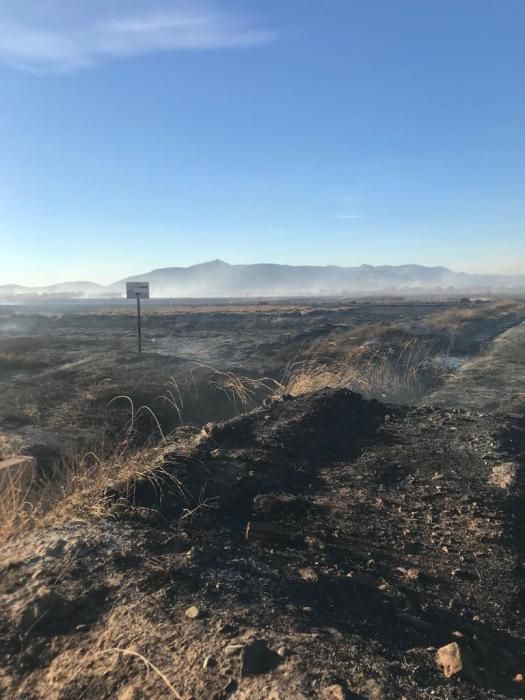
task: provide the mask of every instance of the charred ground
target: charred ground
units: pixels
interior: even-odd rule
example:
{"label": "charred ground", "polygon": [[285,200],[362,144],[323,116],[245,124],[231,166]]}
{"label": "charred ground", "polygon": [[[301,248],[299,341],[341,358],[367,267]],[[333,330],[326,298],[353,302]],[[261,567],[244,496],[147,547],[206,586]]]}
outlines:
{"label": "charred ground", "polygon": [[[419,397],[420,406],[406,407],[366,399],[348,390],[327,390],[296,397],[284,395],[234,419],[209,423],[180,450],[167,447],[160,467],[143,479],[116,479],[103,493],[106,515],[97,519],[72,514],[17,536],[2,549],[0,649],[3,658],[0,685],[7,697],[34,698],[286,698],[511,698],[524,696],[525,651],[523,621],[523,468],[525,427],[519,394],[507,403],[505,412],[461,405],[465,387],[475,383],[468,363],[442,387],[449,405]],[[503,359],[510,336],[482,351],[488,365],[476,383],[488,375],[500,387],[510,364]],[[456,641],[464,668],[450,679],[436,665],[436,649]],[[521,327],[504,315],[496,335],[509,327],[517,365]],[[479,319],[472,319],[470,353],[479,342]]]}
{"label": "charred ground", "polygon": [[[122,484],[107,496],[118,502],[119,519],[94,523],[77,521],[20,538],[4,550],[2,648],[5,693],[12,697],[113,697],[130,684],[147,697],[164,697],[163,682],[134,660],[120,661],[97,652],[117,648],[137,650],[165,672],[182,697],[318,697],[336,683],[348,697],[523,697],[517,677],[524,665],[521,483],[494,479],[514,468],[525,447],[524,427],[515,419],[490,417],[477,412],[398,408],[364,400],[344,390],[274,402],[232,422],[209,426],[185,458],[167,454],[164,475],[155,483]],[[457,640],[470,664],[462,679],[446,680],[435,666],[435,648]],[[272,525],[271,533],[246,541],[247,523]],[[252,669],[245,657],[255,639],[261,644]],[[199,610],[195,620],[184,614],[193,605]],[[200,504],[191,518],[180,517]],[[179,491],[173,478],[187,487]]]}

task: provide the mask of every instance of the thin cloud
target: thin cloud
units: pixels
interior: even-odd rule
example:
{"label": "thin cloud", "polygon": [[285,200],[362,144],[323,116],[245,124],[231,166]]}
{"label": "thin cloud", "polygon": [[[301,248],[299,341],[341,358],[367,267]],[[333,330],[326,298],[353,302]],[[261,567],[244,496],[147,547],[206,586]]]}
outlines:
{"label": "thin cloud", "polygon": [[0,62],[14,67],[36,71],[65,71],[83,68],[108,60],[152,53],[182,50],[204,50],[230,48],[246,48],[267,44],[275,39],[275,33],[252,18],[219,9],[215,4],[195,2],[187,3],[160,0],[156,3],[125,0],[103,3],[92,0],[88,10],[74,12],[66,0],[56,0],[42,7],[36,0],[24,0],[23,9],[13,3],[0,0]]}
{"label": "thin cloud", "polygon": [[343,214],[338,216],[341,219],[362,219],[363,217],[362,215],[358,214]]}

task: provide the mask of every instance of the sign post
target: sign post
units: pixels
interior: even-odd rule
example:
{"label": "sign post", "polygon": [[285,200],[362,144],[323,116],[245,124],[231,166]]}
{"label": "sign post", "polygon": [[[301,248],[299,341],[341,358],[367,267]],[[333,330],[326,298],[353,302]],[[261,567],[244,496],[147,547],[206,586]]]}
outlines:
{"label": "sign post", "polygon": [[150,299],[149,290],[149,282],[126,282],[126,295],[127,299],[131,299],[136,298],[137,306],[137,318],[138,340],[138,352],[142,353],[141,317],[141,299]]}

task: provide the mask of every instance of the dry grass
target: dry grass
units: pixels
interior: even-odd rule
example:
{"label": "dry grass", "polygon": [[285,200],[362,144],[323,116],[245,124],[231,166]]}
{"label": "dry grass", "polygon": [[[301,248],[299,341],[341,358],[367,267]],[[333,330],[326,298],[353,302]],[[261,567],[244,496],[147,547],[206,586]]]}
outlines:
{"label": "dry grass", "polygon": [[184,494],[183,487],[166,469],[170,458],[187,454],[190,447],[188,433],[183,431],[167,438],[163,435],[157,443],[141,448],[135,448],[131,427],[117,445],[110,450],[101,445],[98,450],[65,457],[48,475],[28,484],[16,479],[9,479],[0,493],[0,543],[8,541],[17,533],[37,526],[57,524],[72,516],[93,519],[110,516],[124,505],[108,495],[113,487],[121,487],[126,505],[132,507],[134,484],[141,479],[149,479],[155,487],[162,488],[162,484],[169,480]]}
{"label": "dry grass", "polygon": [[25,527],[31,520],[34,514],[34,507],[31,502],[31,498],[35,484],[27,483],[20,472],[13,476],[5,477],[2,483],[2,489],[0,492],[0,544],[8,540],[15,534]]}
{"label": "dry grass", "polygon": [[[436,353],[432,340],[416,338],[403,339],[404,333],[394,326],[381,325],[363,334],[367,339],[365,343],[361,334],[343,335],[332,340],[315,343],[308,349],[304,349],[286,367],[280,380],[269,377],[253,378],[205,366],[212,372],[210,382],[215,388],[226,393],[240,413],[260,404],[265,398],[279,398],[285,395],[296,396],[329,388],[345,388],[361,393],[364,397],[402,403],[412,399],[420,392],[423,382],[442,380],[448,373],[445,368],[434,360]],[[382,341],[387,333],[400,336],[394,345],[378,348],[372,341],[376,339],[378,333]]]}
{"label": "dry grass", "polygon": [[254,378],[238,375],[233,372],[223,371],[208,367],[206,368],[213,371],[210,381],[211,385],[218,390],[225,393],[239,413],[244,412],[257,404],[280,389],[280,383],[276,380],[269,377]]}
{"label": "dry grass", "polygon": [[346,388],[360,393],[366,397],[401,403],[409,401],[419,392],[423,381],[432,375],[434,382],[439,374],[444,372],[433,361],[432,342],[416,339],[405,341],[398,345],[378,350],[367,344],[357,345],[347,340],[329,342],[319,345],[307,357],[298,359],[288,365],[280,385],[279,394],[288,394],[295,396],[327,388]]}

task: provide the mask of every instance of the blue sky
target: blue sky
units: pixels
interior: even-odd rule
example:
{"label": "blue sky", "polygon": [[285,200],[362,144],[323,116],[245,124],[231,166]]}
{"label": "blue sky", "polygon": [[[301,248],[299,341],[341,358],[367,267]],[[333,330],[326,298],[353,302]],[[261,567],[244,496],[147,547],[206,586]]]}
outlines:
{"label": "blue sky", "polygon": [[76,278],[104,282],[157,267],[184,266],[218,257],[233,263],[268,262],[341,265],[418,263],[471,271],[525,272],[525,2],[521,0],[195,0],[186,3],[176,0],[0,0],[0,283],[42,284]]}

